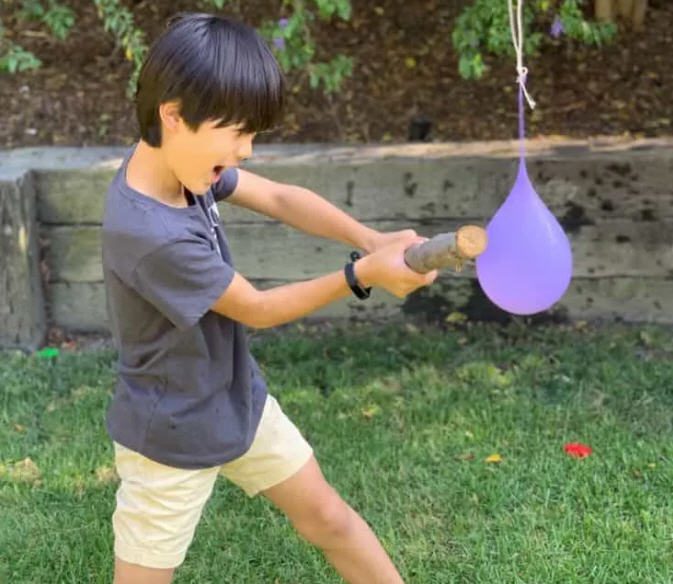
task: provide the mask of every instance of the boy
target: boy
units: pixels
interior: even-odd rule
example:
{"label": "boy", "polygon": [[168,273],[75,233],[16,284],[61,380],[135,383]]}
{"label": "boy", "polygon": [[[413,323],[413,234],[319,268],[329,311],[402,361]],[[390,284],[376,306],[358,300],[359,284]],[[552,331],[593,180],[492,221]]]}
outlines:
{"label": "boy", "polygon": [[[410,230],[383,234],[367,228],[309,190],[277,183],[237,168],[240,161],[250,156],[255,133],[272,128],[283,104],[283,78],[267,44],[248,26],[208,14],[187,14],[176,17],[151,48],[139,78],[135,105],[142,138],[126,156],[108,191],[103,224],[103,266],[110,326],[119,354],[119,376],[107,416],[107,428],[114,443],[116,468],[121,479],[114,516],[115,584],[155,584],[171,582],[174,569],[182,562],[217,475],[224,475],[251,496],[261,493],[282,510],[303,537],[318,547],[347,582],[367,584],[403,582],[373,532],[325,480],[309,445],[268,392],[262,374],[248,348],[245,327],[266,328],[293,321],[353,292],[364,295],[368,286],[380,286],[400,297],[435,280],[436,272],[420,276],[405,266],[403,250],[423,240]],[[342,269],[312,280],[260,291],[235,271],[215,203],[224,200],[261,213],[305,231],[364,249],[369,254],[349,266],[351,287]]]}

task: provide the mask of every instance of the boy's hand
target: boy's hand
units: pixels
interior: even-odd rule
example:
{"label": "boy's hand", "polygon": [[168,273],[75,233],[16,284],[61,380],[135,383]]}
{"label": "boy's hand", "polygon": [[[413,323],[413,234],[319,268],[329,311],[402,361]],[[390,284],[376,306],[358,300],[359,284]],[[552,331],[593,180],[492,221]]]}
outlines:
{"label": "boy's hand", "polygon": [[355,263],[355,274],[359,282],[365,287],[374,286],[382,287],[400,299],[419,288],[431,284],[437,277],[437,269],[426,274],[420,274],[410,269],[405,262],[404,255],[405,250],[413,245],[427,241],[427,238],[417,236],[413,230],[407,230],[386,235],[395,235],[393,242],[362,258]]}
{"label": "boy's hand", "polygon": [[405,230],[390,232],[382,232],[374,231],[367,243],[366,250],[368,253],[372,253],[393,243],[404,241],[408,241],[408,238],[417,236],[416,232],[412,229],[407,229]]}

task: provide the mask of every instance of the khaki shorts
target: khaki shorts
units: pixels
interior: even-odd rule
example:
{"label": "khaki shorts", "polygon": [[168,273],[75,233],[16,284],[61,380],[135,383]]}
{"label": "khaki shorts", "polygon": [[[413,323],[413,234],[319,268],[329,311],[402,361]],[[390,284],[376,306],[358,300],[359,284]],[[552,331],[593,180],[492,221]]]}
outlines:
{"label": "khaki shorts", "polygon": [[241,488],[251,497],[291,477],[307,463],[314,451],[298,430],[282,411],[276,400],[268,394],[258,429],[250,449],[241,457],[217,467],[193,470],[180,469],[160,464],[114,442],[116,467],[121,481],[116,497],[117,503],[112,519],[115,537],[115,555],[124,561],[152,568],[174,568],[183,562],[204,506],[209,498],[218,475],[223,475]]}

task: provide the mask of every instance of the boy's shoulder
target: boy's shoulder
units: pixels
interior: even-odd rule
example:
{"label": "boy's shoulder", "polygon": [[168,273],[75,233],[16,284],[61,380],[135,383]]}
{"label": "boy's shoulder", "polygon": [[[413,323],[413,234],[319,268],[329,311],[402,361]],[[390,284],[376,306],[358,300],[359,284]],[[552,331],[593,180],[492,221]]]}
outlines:
{"label": "boy's shoulder", "polygon": [[104,263],[110,267],[114,266],[119,271],[124,272],[132,270],[142,258],[174,241],[194,238],[199,222],[195,219],[198,208],[170,209],[159,203],[154,204],[145,197],[139,197],[121,187],[117,176],[107,190],[104,213],[101,229],[101,239]]}

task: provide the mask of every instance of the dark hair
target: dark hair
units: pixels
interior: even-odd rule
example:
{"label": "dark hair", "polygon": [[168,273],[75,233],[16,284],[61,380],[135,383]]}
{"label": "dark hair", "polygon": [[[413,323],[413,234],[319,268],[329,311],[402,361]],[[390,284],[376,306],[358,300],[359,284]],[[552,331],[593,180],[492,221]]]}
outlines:
{"label": "dark hair", "polygon": [[171,19],[166,30],[153,43],[140,71],[135,98],[137,118],[142,139],[152,146],[161,146],[161,121],[159,115],[159,104],[174,100],[180,101],[180,113],[189,128],[195,131],[205,120],[221,120],[217,127],[233,124],[242,124],[244,132],[261,132],[274,127],[282,111],[284,99],[284,79],[279,66],[269,47],[253,28],[241,23],[211,14],[193,13],[181,13]]}

